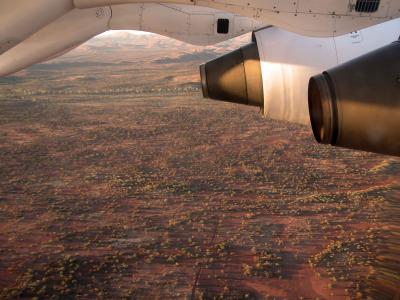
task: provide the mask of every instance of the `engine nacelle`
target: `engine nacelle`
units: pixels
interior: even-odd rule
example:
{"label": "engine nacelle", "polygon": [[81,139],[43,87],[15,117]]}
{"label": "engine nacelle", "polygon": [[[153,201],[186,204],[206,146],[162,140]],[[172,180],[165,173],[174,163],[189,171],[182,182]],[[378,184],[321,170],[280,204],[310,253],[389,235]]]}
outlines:
{"label": "engine nacelle", "polygon": [[[367,144],[373,141],[365,136],[359,137],[358,142],[350,143],[355,137],[346,136],[343,140],[328,140],[319,138],[318,131],[327,130],[327,125],[319,120],[314,120],[311,127],[309,118],[327,116],[325,111],[315,112],[318,100],[312,101],[309,110],[309,80],[315,75],[374,51],[388,44],[397,39],[400,33],[400,19],[398,19],[357,32],[338,37],[326,38],[314,38],[301,36],[272,26],[253,33],[253,43],[220,57],[201,66],[202,88],[205,97],[218,100],[259,106],[265,115],[271,118],[307,125],[314,129],[315,136],[318,141],[339,146],[388,154],[400,155],[398,145],[400,135],[391,135],[386,144],[379,147]],[[385,91],[390,83],[385,82],[394,79],[383,75],[379,81],[365,80],[361,77],[352,80],[354,90],[359,90],[357,99],[352,108],[348,105],[340,107],[340,114],[350,114],[350,109],[362,109],[368,106],[369,98],[362,99],[363,94],[374,94],[375,99],[389,95]],[[351,64],[351,68],[340,69],[342,74],[348,72],[346,79],[336,78],[336,84],[340,85],[359,72],[366,72],[366,76],[371,72],[381,72],[386,69],[386,64],[391,64],[400,76],[398,68],[393,62],[394,58],[389,62],[385,60],[381,62],[381,69],[377,70],[370,65],[368,61]],[[400,120],[394,108],[400,104],[393,99],[400,99],[399,84],[394,82],[388,92],[394,94],[389,101],[374,101],[374,106],[379,106],[375,112],[382,111],[388,111],[392,119]],[[380,122],[384,121],[364,115],[359,121],[359,126],[367,125],[368,121]],[[392,131],[400,128],[398,122],[393,121],[381,128],[393,126]],[[341,127],[347,134],[351,135],[351,130]],[[348,120],[341,124],[350,124]],[[317,90],[314,86],[310,91]],[[394,147],[390,151],[388,147]],[[368,90],[374,89],[373,93]],[[332,94],[332,99],[336,96]],[[374,113],[374,109],[369,112]]]}
{"label": "engine nacelle", "polygon": [[264,103],[263,88],[260,59],[256,43],[252,43],[200,66],[203,96],[207,98],[255,106],[263,107]]}
{"label": "engine nacelle", "polygon": [[389,45],[329,70],[320,75],[312,77],[309,84],[309,108],[312,127],[317,142],[355,149],[400,156],[400,40]]}

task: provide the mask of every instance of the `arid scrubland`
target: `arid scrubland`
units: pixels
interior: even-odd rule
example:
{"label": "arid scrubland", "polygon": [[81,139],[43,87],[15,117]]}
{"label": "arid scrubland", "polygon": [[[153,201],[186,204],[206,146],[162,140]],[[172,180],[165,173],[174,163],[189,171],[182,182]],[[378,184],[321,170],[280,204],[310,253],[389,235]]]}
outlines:
{"label": "arid scrubland", "polygon": [[148,48],[105,47],[106,40],[97,41],[76,50],[68,56],[46,64],[35,66],[12,77],[0,79],[0,298],[65,299],[353,299],[394,299],[399,296],[400,272],[400,162],[397,158],[316,145],[309,128],[261,118],[257,109],[201,99],[197,80],[197,64],[222,52],[219,48],[201,50],[177,47],[170,51],[171,42],[158,38],[161,42]]}

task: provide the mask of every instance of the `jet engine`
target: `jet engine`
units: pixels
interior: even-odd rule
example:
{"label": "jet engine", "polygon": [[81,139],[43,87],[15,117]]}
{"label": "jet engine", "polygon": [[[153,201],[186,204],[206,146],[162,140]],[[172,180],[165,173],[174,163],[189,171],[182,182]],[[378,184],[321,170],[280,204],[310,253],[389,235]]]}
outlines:
{"label": "jet engine", "polygon": [[400,89],[400,42],[391,43],[399,37],[400,19],[338,37],[326,38],[305,37],[273,27],[268,27],[255,32],[251,43],[239,49],[208,62],[200,66],[202,89],[204,97],[213,99],[261,107],[263,114],[271,118],[310,126],[318,142],[355,149],[400,156]]}
{"label": "jet engine", "polygon": [[400,40],[389,45],[327,71],[310,79],[309,88],[309,110],[313,133],[318,142],[328,144],[380,153],[400,156]]}
{"label": "jet engine", "polygon": [[252,43],[200,66],[200,70],[202,83],[202,89],[204,97],[208,98],[217,99],[243,104],[263,107],[264,103],[263,90],[263,86],[260,60],[256,42]]}

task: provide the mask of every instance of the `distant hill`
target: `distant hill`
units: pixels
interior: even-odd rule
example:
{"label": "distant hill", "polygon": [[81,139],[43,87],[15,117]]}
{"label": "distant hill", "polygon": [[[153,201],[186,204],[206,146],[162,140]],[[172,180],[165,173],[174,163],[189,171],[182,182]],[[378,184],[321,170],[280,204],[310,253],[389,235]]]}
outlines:
{"label": "distant hill", "polygon": [[211,46],[204,47],[192,45],[156,34],[137,34],[127,31],[116,31],[97,36],[66,54],[43,63],[36,64],[15,74],[11,78],[0,79],[0,86],[6,86],[17,83],[19,87],[31,90],[44,89],[49,90],[76,90],[89,89],[93,90],[138,88],[150,90],[154,88],[165,88],[192,87],[199,83],[199,65],[218,56],[248,43],[251,38],[249,34]]}
{"label": "distant hill", "polygon": [[112,61],[117,57],[129,60],[140,58],[144,56],[156,56],[155,62],[162,63],[169,63],[177,61],[189,61],[201,59],[206,60],[210,59],[220,54],[237,48],[248,43],[250,40],[250,33],[218,44],[204,47],[200,46],[196,46],[170,38],[155,34],[138,34],[128,31],[116,31],[103,34],[93,38],[72,51],[63,56],[51,61],[51,63],[56,63],[60,61],[93,60],[98,60],[101,55],[102,61],[110,59]]}
{"label": "distant hill", "polygon": [[132,47],[144,49],[177,49],[187,51],[198,51],[202,49],[209,49],[217,50],[222,48],[231,47],[236,48],[250,41],[250,34],[246,34],[215,45],[205,47],[193,45],[157,34],[147,33],[149,34],[138,34],[133,31],[111,31],[93,38],[82,46],[94,50],[99,50],[110,49]]}

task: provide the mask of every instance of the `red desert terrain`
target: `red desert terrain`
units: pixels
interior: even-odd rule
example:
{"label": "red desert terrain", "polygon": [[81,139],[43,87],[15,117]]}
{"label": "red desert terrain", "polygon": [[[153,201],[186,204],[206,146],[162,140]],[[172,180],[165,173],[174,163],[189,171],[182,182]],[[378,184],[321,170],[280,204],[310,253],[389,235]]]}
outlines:
{"label": "red desert terrain", "polygon": [[309,128],[261,118],[258,109],[202,99],[198,83],[198,64],[247,41],[248,36],[219,45],[202,49],[157,36],[121,33],[95,39],[65,56],[44,64],[34,66],[13,76],[0,79],[0,299],[368,299],[400,299],[400,162],[398,158],[317,145]]}

